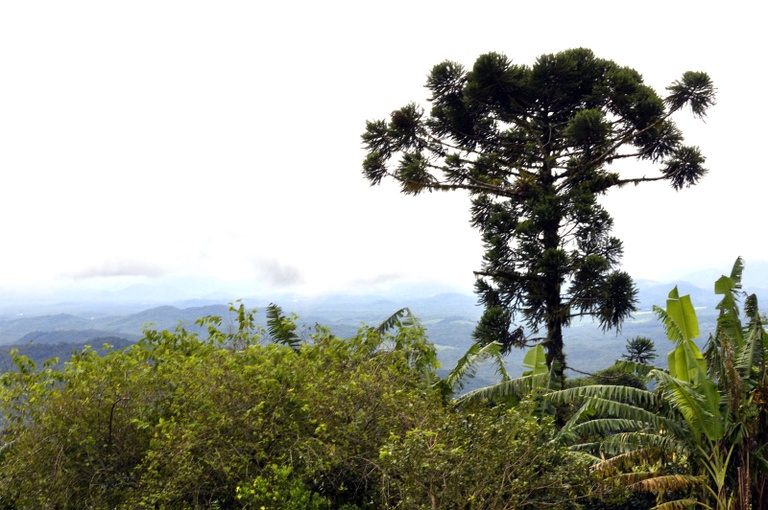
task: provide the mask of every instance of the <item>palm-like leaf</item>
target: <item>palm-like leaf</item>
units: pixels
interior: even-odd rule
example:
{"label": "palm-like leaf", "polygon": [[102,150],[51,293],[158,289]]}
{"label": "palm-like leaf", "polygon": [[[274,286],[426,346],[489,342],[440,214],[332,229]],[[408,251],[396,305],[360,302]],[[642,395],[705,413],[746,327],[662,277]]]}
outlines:
{"label": "palm-like leaf", "polygon": [[301,339],[296,333],[296,325],[294,320],[284,316],[281,308],[274,304],[268,305],[266,314],[267,320],[267,330],[270,336],[273,341],[288,346],[297,351],[301,343]]}

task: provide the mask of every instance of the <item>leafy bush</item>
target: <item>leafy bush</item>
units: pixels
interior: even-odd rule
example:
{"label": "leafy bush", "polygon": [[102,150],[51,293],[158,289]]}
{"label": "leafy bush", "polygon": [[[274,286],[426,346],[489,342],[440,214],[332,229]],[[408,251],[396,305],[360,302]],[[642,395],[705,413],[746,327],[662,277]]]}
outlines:
{"label": "leafy bush", "polygon": [[[61,370],[48,365],[39,371],[26,357],[15,355],[16,371],[1,376],[0,402],[4,420],[0,466],[0,500],[21,508],[238,508],[287,488],[289,498],[307,496],[312,503],[332,509],[345,504],[375,505],[380,473],[375,467],[380,447],[393,431],[409,430],[432,407],[441,407],[441,396],[424,382],[423,371],[435,363],[434,350],[419,333],[402,327],[388,335],[366,327],[355,338],[340,340],[319,327],[299,349],[261,342],[261,333],[253,327],[252,316],[241,307],[236,311],[239,327],[229,334],[219,330],[220,319],[210,318],[200,321],[210,329],[206,340],[179,328],[174,332],[147,331],[139,344],[101,356],[89,348],[74,356]],[[408,348],[391,349],[390,344]]]}
{"label": "leafy bush", "polygon": [[408,431],[402,436],[392,435],[381,450],[380,460],[384,474],[383,500],[394,508],[412,508],[535,509],[544,507],[562,509],[581,508],[580,504],[596,487],[588,473],[588,465],[570,456],[568,452],[551,444],[554,429],[547,420],[542,423],[527,412],[526,404],[518,409],[492,408],[459,409],[433,414],[430,421]]}
{"label": "leafy bush", "polygon": [[[550,421],[534,418],[529,408],[490,407],[485,404],[461,407],[446,401],[446,384],[434,375],[437,364],[434,346],[425,340],[424,331],[409,311],[400,310],[377,329],[363,328],[351,339],[339,339],[319,327],[304,335],[265,335],[254,326],[252,313],[241,307],[234,309],[236,326],[232,332],[221,331],[222,319],[211,317],[198,321],[209,333],[205,339],[180,328],[173,332],[149,330],[138,344],[102,355],[87,347],[60,368],[51,362],[38,369],[29,359],[14,353],[15,371],[0,375],[0,408],[3,420],[0,435],[0,507],[19,509],[173,509],[236,508],[263,509],[482,508],[576,508],[595,488],[585,466],[567,457],[567,452],[552,445],[554,429]],[[275,306],[272,320],[293,333],[292,323]]]}

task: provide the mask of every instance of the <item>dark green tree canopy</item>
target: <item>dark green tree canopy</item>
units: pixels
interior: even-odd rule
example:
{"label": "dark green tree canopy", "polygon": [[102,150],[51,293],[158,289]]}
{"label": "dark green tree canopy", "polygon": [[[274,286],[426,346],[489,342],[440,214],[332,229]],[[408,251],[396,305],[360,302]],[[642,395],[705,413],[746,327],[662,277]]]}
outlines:
{"label": "dark green tree canopy", "polygon": [[[518,65],[500,53],[482,54],[469,71],[456,62],[444,62],[433,67],[427,81],[432,107],[429,114],[413,102],[393,112],[388,120],[369,121],[362,139],[367,153],[362,169],[372,185],[390,177],[399,183],[404,193],[462,189],[472,196],[472,224],[481,231],[486,252],[475,286],[486,311],[475,333],[478,343],[501,342],[506,348],[527,343],[522,326],[512,326],[518,319],[533,332],[544,329],[548,364],[556,360],[563,366],[562,330],[575,315],[595,316],[603,329],[618,328],[634,308],[636,290],[629,275],[617,270],[622,252],[622,241],[611,236],[612,218],[598,203],[598,197],[613,187],[666,179],[676,190],[696,184],[706,172],[699,148],[684,145],[682,134],[670,117],[677,111],[689,108],[695,117],[703,117],[714,101],[715,90],[707,73],[687,72],[669,87],[664,98],[644,83],[639,72],[596,57],[589,49],[572,49],[560,53],[540,56],[532,66]],[[646,161],[658,170],[644,166],[641,177],[623,176],[610,164],[623,159]]]}

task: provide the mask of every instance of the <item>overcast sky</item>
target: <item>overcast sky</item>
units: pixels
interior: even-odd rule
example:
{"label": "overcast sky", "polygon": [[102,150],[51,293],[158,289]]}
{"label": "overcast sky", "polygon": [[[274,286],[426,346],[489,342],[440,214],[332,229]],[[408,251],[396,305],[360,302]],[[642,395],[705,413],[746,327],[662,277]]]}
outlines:
{"label": "overcast sky", "polygon": [[[765,121],[764,20],[755,3],[731,1],[709,10],[699,2],[545,2],[483,1],[295,2],[101,1],[5,2],[0,4],[0,215],[4,242],[0,251],[0,290],[14,292],[197,278],[223,280],[235,292],[277,289],[310,292],[372,289],[413,280],[437,280],[449,287],[470,290],[483,253],[478,234],[468,227],[468,199],[458,193],[403,197],[392,184],[371,189],[361,175],[363,152],[360,139],[366,120],[380,118],[411,100],[426,104],[425,76],[433,65],[449,58],[470,67],[478,55],[490,51],[504,52],[517,63],[532,64],[537,55],[583,46],[622,65],[636,68],[659,93],[686,70],[708,71],[718,89],[718,101],[704,124],[684,114],[675,118],[690,144],[701,146],[711,172],[699,186],[679,192],[654,184],[615,191],[604,201],[615,219],[615,232],[625,243],[624,267],[635,277],[668,280],[701,267],[729,267],[738,254],[750,261],[766,259]],[[634,165],[626,171],[639,176],[653,173],[654,167]]]}

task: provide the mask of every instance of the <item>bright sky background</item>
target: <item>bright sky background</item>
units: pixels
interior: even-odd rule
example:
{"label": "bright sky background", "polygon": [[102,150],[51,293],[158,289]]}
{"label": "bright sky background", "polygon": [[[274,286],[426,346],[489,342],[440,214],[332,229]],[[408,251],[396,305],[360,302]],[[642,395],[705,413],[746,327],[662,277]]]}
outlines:
{"label": "bright sky background", "polygon": [[[493,1],[285,2],[227,1],[32,1],[0,3],[0,215],[4,240],[0,256],[0,290],[6,293],[35,292],[187,279],[224,281],[222,288],[238,294],[276,289],[310,292],[371,290],[413,280],[437,280],[449,287],[470,290],[483,253],[478,234],[468,227],[468,200],[457,193],[403,197],[392,184],[372,189],[363,179],[361,135],[366,120],[380,118],[413,99],[426,105],[425,77],[433,65],[450,58],[470,68],[478,54],[500,51],[519,63],[532,64],[537,55],[583,46],[640,72],[659,93],[686,70],[708,71],[718,89],[718,102],[704,124],[684,114],[676,119],[688,143],[701,146],[711,172],[699,186],[678,192],[658,184],[614,191],[605,202],[616,221],[614,233],[625,241],[625,268],[636,278],[670,279],[710,265],[728,270],[738,254],[748,262],[765,259],[766,164],[763,155],[766,129],[764,18],[754,2],[730,1],[711,9],[698,2]],[[631,166],[633,175],[653,174],[653,166]]]}

